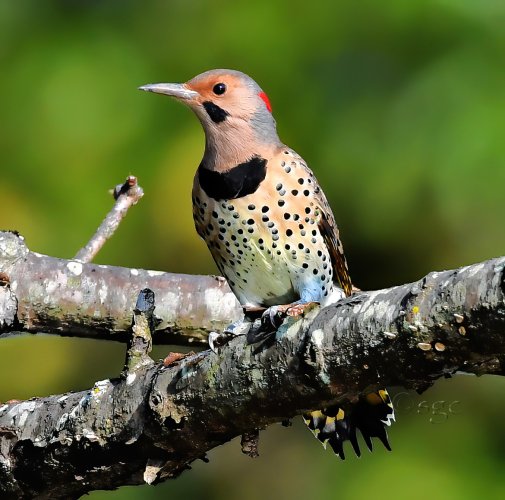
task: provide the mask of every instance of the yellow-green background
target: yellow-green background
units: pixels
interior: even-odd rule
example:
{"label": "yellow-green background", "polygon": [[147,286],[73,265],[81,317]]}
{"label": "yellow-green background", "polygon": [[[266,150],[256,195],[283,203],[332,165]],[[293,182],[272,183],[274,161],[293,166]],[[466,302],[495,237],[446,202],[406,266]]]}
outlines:
{"label": "yellow-green background", "polygon": [[[354,281],[365,290],[415,280],[429,271],[456,267],[505,254],[505,2],[500,0],[256,1],[80,1],[0,0],[0,228],[20,230],[32,250],[69,258],[84,244],[112,203],[107,190],[130,174],[137,174],[146,194],[96,260],[101,263],[192,273],[215,273],[213,262],[193,230],[190,201],[191,178],[203,152],[203,134],[197,121],[188,110],[166,98],[137,92],[138,85],[161,81],[183,81],[208,68],[227,67],[243,70],[256,78],[271,98],[281,138],[306,158],[321,181],[339,221]],[[400,405],[397,424],[390,431],[393,453],[378,449],[374,454],[341,462],[320,447],[298,422],[288,429],[275,426],[262,434],[260,459],[242,457],[237,441],[210,452],[210,464],[198,463],[180,478],[156,487],[127,488],[91,494],[91,499],[177,498],[246,499],[367,498],[496,498],[505,496],[505,382],[495,378],[462,377],[442,382],[408,404],[460,401],[455,414],[433,424],[423,408]],[[110,343],[32,336],[0,341],[0,401],[90,387],[95,380],[119,374],[124,347]]]}

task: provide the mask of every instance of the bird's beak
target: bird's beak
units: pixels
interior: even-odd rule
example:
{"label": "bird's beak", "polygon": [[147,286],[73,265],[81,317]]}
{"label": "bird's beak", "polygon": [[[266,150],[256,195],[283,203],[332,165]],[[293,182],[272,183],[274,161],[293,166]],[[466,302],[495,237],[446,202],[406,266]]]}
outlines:
{"label": "bird's beak", "polygon": [[199,95],[198,92],[188,89],[184,84],[162,83],[156,84],[149,84],[139,87],[139,90],[143,90],[149,92],[151,92],[168,95],[177,99],[186,100],[191,100],[195,98]]}

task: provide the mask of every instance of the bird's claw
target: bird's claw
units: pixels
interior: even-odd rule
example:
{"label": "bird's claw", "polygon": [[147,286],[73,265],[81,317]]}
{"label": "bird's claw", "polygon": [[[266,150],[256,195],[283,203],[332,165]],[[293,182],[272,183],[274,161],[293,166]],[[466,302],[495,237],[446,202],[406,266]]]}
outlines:
{"label": "bird's claw", "polygon": [[247,335],[250,329],[251,329],[252,323],[246,319],[244,319],[228,325],[222,333],[212,332],[209,333],[208,342],[210,348],[214,353],[218,353],[218,349],[222,347],[231,341],[234,337],[242,335]]}
{"label": "bird's claw", "polygon": [[286,309],[280,306],[271,306],[264,312],[261,318],[261,324],[268,329],[274,328],[275,330],[281,325],[283,321],[286,316]]}
{"label": "bird's claw", "polygon": [[282,324],[286,317],[297,317],[310,310],[318,304],[317,302],[309,302],[305,303],[295,303],[284,305],[274,305],[265,310],[260,318],[254,322],[247,335],[247,344],[254,344],[264,340],[272,341],[275,333]]}
{"label": "bird's claw", "polygon": [[283,322],[286,316],[285,309],[281,306],[271,306],[262,313],[261,317],[255,319],[247,335],[247,344],[255,344],[264,340],[271,340],[277,330]]}
{"label": "bird's claw", "polygon": [[232,335],[228,335],[223,333],[211,332],[210,331],[208,339],[208,344],[210,348],[213,352],[217,354],[219,348],[227,344],[233,337]]}
{"label": "bird's claw", "polygon": [[246,335],[250,329],[252,325],[251,321],[246,318],[236,322],[229,325],[224,329],[223,333],[232,336]]}
{"label": "bird's claw", "polygon": [[219,348],[224,346],[234,337],[238,335],[247,335],[247,344],[255,344],[261,341],[272,341],[277,330],[282,324],[286,317],[298,317],[318,303],[312,302],[306,303],[295,303],[284,305],[276,305],[268,307],[259,318],[256,314],[246,314],[244,319],[230,325],[221,333],[211,332],[209,335],[209,346],[213,352],[217,352]]}
{"label": "bird's claw", "polygon": [[262,323],[264,324],[269,321],[270,325],[277,329],[282,323],[286,317],[295,317],[300,316],[318,304],[317,302],[308,302],[306,303],[295,303],[284,305],[277,305],[269,307],[262,315]]}

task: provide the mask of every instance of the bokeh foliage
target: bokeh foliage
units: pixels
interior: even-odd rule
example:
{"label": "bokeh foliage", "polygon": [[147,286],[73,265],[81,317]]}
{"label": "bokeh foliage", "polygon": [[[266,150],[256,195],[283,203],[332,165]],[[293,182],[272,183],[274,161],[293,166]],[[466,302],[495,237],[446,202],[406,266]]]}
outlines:
{"label": "bokeh foliage", "polygon": [[[231,67],[252,74],[270,95],[281,137],[307,160],[317,174],[331,202],[340,225],[354,281],[365,290],[415,280],[430,270],[451,268],[504,254],[505,118],[505,3],[498,0],[391,0],[387,2],[343,0],[223,2],[173,0],[159,1],[0,0],[0,227],[20,230],[32,250],[69,258],[85,242],[112,203],[107,190],[131,173],[137,175],[147,194],[96,260],[102,263],[193,273],[215,273],[214,263],[193,230],[189,195],[193,174],[203,152],[203,132],[189,111],[168,99],[135,91],[140,84],[161,81],[182,81],[213,67]],[[467,377],[440,382],[422,396],[410,395],[398,408],[398,422],[391,431],[394,454],[379,449],[372,455],[342,463],[323,450],[298,424],[288,430],[276,426],[263,433],[260,458],[254,461],[241,456],[237,442],[213,451],[210,464],[199,463],[181,478],[157,487],[123,488],[113,493],[94,493],[91,498],[184,498],[191,496],[214,498],[472,498],[483,492],[490,498],[505,497],[504,381],[490,377],[479,379]],[[118,344],[37,336],[0,341],[0,399],[21,398],[89,387],[94,380],[118,375],[125,349]],[[426,410],[433,403],[458,401],[457,412],[444,417]]]}

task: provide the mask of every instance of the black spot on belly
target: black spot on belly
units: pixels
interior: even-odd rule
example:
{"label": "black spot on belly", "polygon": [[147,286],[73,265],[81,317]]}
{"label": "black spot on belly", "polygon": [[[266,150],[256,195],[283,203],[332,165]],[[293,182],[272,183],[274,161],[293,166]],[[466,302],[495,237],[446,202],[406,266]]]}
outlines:
{"label": "black spot on belly", "polygon": [[226,200],[240,198],[246,196],[255,192],[266,177],[266,168],[267,160],[258,156],[254,156],[245,162],[238,165],[225,172],[218,172],[207,169],[204,162],[201,163],[198,170],[198,178],[200,185],[207,195],[212,198],[217,200],[226,199]]}
{"label": "black spot on belly", "polygon": [[209,116],[214,123],[219,123],[225,120],[229,115],[229,113],[212,102],[210,101],[203,102],[203,106]]}

